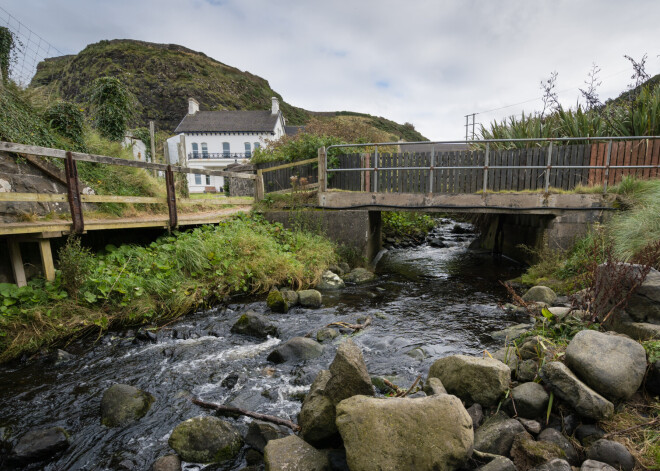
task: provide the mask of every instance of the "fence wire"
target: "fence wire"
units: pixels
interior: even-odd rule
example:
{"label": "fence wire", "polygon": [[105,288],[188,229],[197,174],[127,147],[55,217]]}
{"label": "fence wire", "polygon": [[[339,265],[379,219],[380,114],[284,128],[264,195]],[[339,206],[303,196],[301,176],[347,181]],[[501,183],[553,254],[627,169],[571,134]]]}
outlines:
{"label": "fence wire", "polygon": [[14,34],[15,44],[12,56],[16,59],[10,63],[9,78],[23,88],[27,87],[34,76],[39,63],[47,58],[51,57],[65,55],[59,49],[45,39],[23,23],[5,9],[0,6],[0,25],[9,29]]}

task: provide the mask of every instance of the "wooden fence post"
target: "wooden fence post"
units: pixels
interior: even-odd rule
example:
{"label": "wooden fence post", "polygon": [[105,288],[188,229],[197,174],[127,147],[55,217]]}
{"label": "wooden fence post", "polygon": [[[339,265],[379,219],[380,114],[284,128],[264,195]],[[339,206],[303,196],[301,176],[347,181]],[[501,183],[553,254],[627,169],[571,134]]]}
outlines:
{"label": "wooden fence post", "polygon": [[545,193],[549,193],[550,179],[550,174],[552,166],[553,141],[550,141],[548,148],[547,157],[547,162],[545,180]]}
{"label": "wooden fence post", "polygon": [[68,198],[72,220],[72,232],[77,233],[82,233],[84,230],[84,223],[82,207],[80,196],[80,192],[78,176],[76,164],[71,152],[66,151],[65,170],[67,185]]}
{"label": "wooden fence post", "polygon": [[326,192],[327,190],[327,158],[325,146],[318,149],[318,175],[319,193]]}
{"label": "wooden fence post", "polygon": [[171,165],[168,165],[165,175],[167,196],[167,201],[169,217],[169,222],[170,228],[175,228],[178,223],[178,219],[176,203],[176,196],[174,180],[174,175],[172,170]]}
{"label": "wooden fence post", "polygon": [[257,177],[255,181],[255,202],[261,201],[265,196],[265,190],[263,173],[263,169],[257,169],[256,175]]}

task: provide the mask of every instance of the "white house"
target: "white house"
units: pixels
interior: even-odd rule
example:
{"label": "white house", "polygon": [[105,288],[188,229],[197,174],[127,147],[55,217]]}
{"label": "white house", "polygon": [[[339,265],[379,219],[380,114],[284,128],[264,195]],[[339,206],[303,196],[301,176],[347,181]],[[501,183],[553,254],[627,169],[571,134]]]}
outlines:
{"label": "white house", "polygon": [[[189,168],[201,168],[211,170],[219,170],[232,163],[244,161],[250,158],[254,150],[264,144],[266,139],[277,139],[285,134],[285,121],[279,107],[279,100],[273,96],[271,110],[263,111],[200,111],[198,102],[190,97],[188,113],[176,128],[177,136],[168,139],[168,147],[171,163],[178,163],[177,143],[183,142],[183,151]],[[223,191],[224,177],[188,174],[188,184],[190,193]]]}

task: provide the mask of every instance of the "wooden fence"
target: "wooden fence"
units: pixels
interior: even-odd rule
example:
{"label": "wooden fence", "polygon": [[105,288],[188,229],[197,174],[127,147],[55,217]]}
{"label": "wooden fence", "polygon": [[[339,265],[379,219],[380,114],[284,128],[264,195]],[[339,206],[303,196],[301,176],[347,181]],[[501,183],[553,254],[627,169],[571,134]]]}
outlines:
{"label": "wooden fence", "polygon": [[303,179],[304,187],[309,189],[318,187],[318,158],[309,159],[290,163],[282,162],[273,162],[263,163],[255,165],[257,173],[257,180],[261,186],[261,197],[265,194],[287,192],[300,185],[301,178]]}
{"label": "wooden fence", "polygon": [[606,182],[610,185],[619,183],[624,176],[631,175],[644,179],[660,177],[660,140],[642,140],[638,141],[612,141],[609,164],[607,160],[609,142],[502,150],[496,149],[440,152],[436,153],[393,153],[347,154],[337,156],[337,169],[370,169],[359,171],[334,171],[328,168],[328,188],[337,190],[397,193],[476,193],[482,191],[540,191],[548,189],[572,190],[579,185],[597,185]]}

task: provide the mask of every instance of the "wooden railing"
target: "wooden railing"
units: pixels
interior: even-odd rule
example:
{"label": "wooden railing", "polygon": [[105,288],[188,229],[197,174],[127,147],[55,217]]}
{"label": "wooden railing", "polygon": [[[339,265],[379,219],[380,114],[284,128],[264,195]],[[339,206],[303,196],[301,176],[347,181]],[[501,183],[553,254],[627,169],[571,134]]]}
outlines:
{"label": "wooden railing", "polygon": [[[258,201],[264,198],[267,193],[283,193],[292,191],[293,187],[300,182],[301,177],[306,180],[305,189],[314,189],[318,187],[318,172],[316,168],[318,163],[318,158],[314,158],[283,164],[277,163],[257,164],[255,194],[255,199]],[[293,168],[303,167],[295,172]],[[291,178],[294,177],[296,184]]]}

